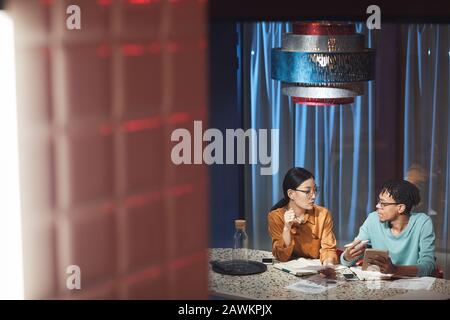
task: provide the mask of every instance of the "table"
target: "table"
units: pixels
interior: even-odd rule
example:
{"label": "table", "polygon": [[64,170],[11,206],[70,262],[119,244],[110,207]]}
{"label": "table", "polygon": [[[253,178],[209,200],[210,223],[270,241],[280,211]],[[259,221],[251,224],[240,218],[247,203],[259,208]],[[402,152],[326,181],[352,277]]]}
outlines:
{"label": "table", "polygon": [[[402,289],[392,289],[388,287],[392,281],[346,281],[338,277],[337,286],[319,294],[309,294],[285,289],[286,286],[297,282],[302,278],[280,271],[269,264],[267,271],[261,274],[242,276],[235,276],[223,275],[212,271],[211,265],[209,265],[209,290],[211,295],[221,297],[228,299],[287,300],[295,299],[306,300],[368,300],[396,298],[405,293],[409,294],[408,290]],[[445,295],[450,299],[450,280],[436,279],[431,289],[427,294],[436,294],[442,297]],[[209,260],[227,260],[231,259],[232,248],[215,248],[209,250]],[[249,257],[251,260],[260,261],[264,257],[273,258],[272,253],[267,251],[255,250],[250,250]]]}

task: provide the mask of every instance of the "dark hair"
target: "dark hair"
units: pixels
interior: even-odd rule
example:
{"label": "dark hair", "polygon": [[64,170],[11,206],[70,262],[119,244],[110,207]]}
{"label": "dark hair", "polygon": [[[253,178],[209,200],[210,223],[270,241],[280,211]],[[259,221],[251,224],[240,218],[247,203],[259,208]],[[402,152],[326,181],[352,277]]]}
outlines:
{"label": "dark hair", "polygon": [[305,169],[300,167],[296,167],[289,169],[284,178],[282,187],[283,189],[283,195],[284,197],[271,208],[271,211],[284,207],[289,203],[289,198],[286,192],[290,189],[295,189],[301,184],[305,181],[309,179],[314,177],[312,173]]}
{"label": "dark hair", "polygon": [[384,183],[381,188],[379,194],[387,192],[397,203],[406,205],[405,214],[410,214],[412,208],[420,203],[420,192],[418,188],[413,184],[405,180],[391,180]]}

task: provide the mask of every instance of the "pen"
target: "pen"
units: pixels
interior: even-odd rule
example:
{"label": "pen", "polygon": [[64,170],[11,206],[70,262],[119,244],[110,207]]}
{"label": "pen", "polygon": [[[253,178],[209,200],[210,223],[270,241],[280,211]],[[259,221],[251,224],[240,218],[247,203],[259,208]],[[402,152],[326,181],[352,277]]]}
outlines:
{"label": "pen", "polygon": [[296,274],[287,269],[281,268],[281,271],[291,274],[296,275]]}
{"label": "pen", "polygon": [[[353,242],[345,245],[344,246],[345,248],[350,247],[354,244]],[[367,240],[362,240],[360,244],[366,244],[370,241]]]}

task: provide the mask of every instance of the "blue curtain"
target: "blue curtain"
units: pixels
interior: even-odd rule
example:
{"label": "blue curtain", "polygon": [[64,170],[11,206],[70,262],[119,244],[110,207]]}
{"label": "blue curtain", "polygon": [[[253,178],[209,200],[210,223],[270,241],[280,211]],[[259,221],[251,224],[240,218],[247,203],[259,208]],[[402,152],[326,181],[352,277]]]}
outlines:
{"label": "blue curtain", "polygon": [[405,73],[404,108],[404,164],[405,176],[416,183],[421,190],[422,201],[419,210],[429,214],[433,221],[436,235],[436,255],[438,259],[438,264],[445,269],[447,276],[450,271],[450,266],[448,254],[449,244],[448,233],[449,229],[450,169],[450,87],[449,79],[450,69],[450,25],[408,25],[402,27],[402,36],[404,48]]}
{"label": "blue curtain", "polygon": [[[352,240],[369,212],[374,211],[373,186],[374,159],[373,122],[372,108],[373,104],[374,81],[367,83],[364,96],[356,98],[354,104],[328,107],[297,105],[292,103],[290,98],[281,94],[281,83],[270,78],[271,48],[280,47],[282,34],[290,31],[290,23],[263,22],[246,24],[244,28],[244,58],[247,62],[250,73],[247,84],[249,89],[248,96],[244,107],[251,129],[266,129],[275,128],[279,129],[280,139],[279,144],[274,147],[273,157],[278,157],[280,166],[278,173],[271,176],[260,175],[260,165],[247,166],[246,182],[247,186],[246,209],[249,222],[249,231],[252,248],[270,250],[271,242],[267,229],[267,215],[270,209],[282,196],[282,180],[287,170],[294,166],[304,167],[314,173],[317,183],[321,188],[317,203],[328,208],[333,215],[335,232],[340,244]],[[357,31],[366,34],[366,46],[372,47],[372,33],[362,24],[357,24]]]}

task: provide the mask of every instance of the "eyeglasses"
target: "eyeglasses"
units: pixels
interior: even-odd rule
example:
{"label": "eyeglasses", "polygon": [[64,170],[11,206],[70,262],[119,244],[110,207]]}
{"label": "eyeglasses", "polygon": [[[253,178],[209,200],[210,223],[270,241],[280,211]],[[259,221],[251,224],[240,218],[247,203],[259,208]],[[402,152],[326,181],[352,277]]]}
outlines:
{"label": "eyeglasses", "polygon": [[320,190],[319,186],[316,185],[314,188],[315,189],[309,190],[303,190],[295,189],[293,190],[298,191],[304,193],[308,198],[312,197],[313,194],[316,194],[320,192]]}
{"label": "eyeglasses", "polygon": [[391,203],[385,202],[381,202],[381,199],[378,199],[376,205],[378,205],[379,204],[383,210],[386,206],[392,205],[396,205],[400,204],[396,202]]}

